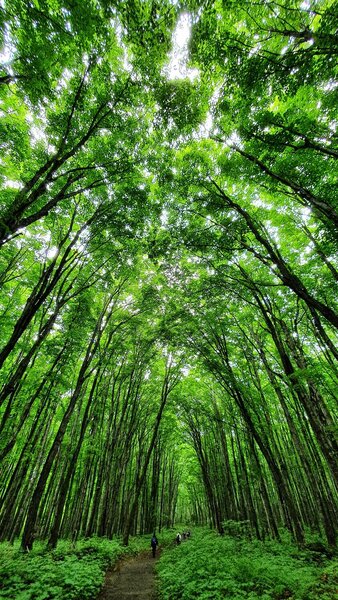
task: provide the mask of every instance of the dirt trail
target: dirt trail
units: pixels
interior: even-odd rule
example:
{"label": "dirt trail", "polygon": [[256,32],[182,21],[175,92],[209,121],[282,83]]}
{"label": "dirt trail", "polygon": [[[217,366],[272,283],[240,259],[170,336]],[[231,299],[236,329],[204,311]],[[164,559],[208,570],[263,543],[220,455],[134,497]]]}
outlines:
{"label": "dirt trail", "polygon": [[97,600],[156,600],[157,596],[156,592],[154,566],[156,559],[151,558],[151,551],[140,554],[136,558],[123,559],[111,570],[107,572],[104,586]]}

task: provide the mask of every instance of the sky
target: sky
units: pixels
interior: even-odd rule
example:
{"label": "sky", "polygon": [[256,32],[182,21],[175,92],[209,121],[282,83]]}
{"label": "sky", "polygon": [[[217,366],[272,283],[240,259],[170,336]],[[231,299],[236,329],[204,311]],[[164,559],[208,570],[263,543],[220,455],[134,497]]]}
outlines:
{"label": "sky", "polygon": [[187,64],[188,60],[188,45],[191,33],[191,18],[189,14],[183,13],[179,19],[173,34],[173,47],[169,57],[169,62],[164,71],[169,79],[175,79],[188,78],[192,80],[198,76],[199,71],[196,69],[189,68]]}

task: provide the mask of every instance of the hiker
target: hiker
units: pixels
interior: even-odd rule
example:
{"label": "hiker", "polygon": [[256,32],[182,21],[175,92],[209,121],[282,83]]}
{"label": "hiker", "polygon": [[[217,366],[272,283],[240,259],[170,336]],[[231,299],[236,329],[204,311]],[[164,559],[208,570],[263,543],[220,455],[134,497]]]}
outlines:
{"label": "hiker", "polygon": [[179,533],[177,533],[176,538],[176,543],[178,546],[181,542],[181,534]]}
{"label": "hiker", "polygon": [[151,537],[151,542],[152,554],[153,558],[155,558],[156,552],[156,548],[158,544],[158,540],[154,531],[152,538]]}

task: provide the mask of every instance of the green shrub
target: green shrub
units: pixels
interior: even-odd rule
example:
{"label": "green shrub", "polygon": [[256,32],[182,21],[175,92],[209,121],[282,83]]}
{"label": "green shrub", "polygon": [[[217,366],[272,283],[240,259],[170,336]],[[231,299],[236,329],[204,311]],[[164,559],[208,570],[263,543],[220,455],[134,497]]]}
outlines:
{"label": "green shrub", "polygon": [[223,528],[225,533],[233,537],[239,537],[237,538],[248,537],[250,534],[250,525],[249,521],[241,521],[227,520],[222,523]]}
{"label": "green shrub", "polygon": [[[286,543],[280,544],[273,542],[248,541],[235,537],[219,536],[207,530],[194,532],[192,539],[169,551],[164,552],[157,566],[162,600],[188,600],[197,598],[203,600],[215,600],[227,598],[234,600],[314,600],[319,597],[331,600],[335,598],[332,591],[335,578],[333,571],[327,570],[324,578],[322,567],[310,560],[306,552],[299,552],[295,546]],[[324,592],[321,586],[325,583],[326,596],[322,596],[318,591]]]}
{"label": "green shrub", "polygon": [[8,544],[0,544],[0,598],[12,600],[94,600],[102,586],[106,569],[118,559],[123,553],[133,551],[122,546],[119,541],[93,537],[88,539],[80,540],[74,544],[68,541],[61,540],[54,551],[47,552],[44,545],[40,543],[35,543],[33,551],[28,554],[22,553],[17,545],[13,547]]}
{"label": "green shrub", "polygon": [[[35,542],[33,550],[27,554],[20,552],[19,541],[13,546],[7,543],[0,544],[0,599],[15,600],[94,600],[103,584],[105,572],[109,566],[113,564],[124,554],[133,555],[145,550],[150,550],[150,534],[146,536],[131,537],[129,547],[124,547],[120,538],[109,539],[94,537],[79,540],[75,543],[65,540],[60,540],[56,548],[50,552],[46,550],[46,544],[38,541]],[[161,535],[160,542],[164,542],[165,535]]]}
{"label": "green shrub", "polygon": [[42,556],[17,555],[3,563],[0,567],[0,579],[2,583],[2,588],[0,592],[0,597],[12,600],[44,600],[51,599],[86,600],[95,597],[102,584],[104,573],[99,561],[88,562],[79,560],[76,556],[67,556],[61,561],[55,561],[51,554]]}
{"label": "green shrub", "polygon": [[314,583],[310,585],[306,592],[304,596],[304,600],[318,600],[319,597],[322,600],[332,600],[337,598],[338,584],[338,560],[334,560],[331,564],[324,569],[322,571]]}

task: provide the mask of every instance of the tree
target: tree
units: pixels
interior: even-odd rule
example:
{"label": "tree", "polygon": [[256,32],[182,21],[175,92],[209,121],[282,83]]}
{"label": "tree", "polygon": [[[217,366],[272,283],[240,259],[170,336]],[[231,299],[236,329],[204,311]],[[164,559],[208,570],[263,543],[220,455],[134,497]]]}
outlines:
{"label": "tree", "polygon": [[[46,539],[52,549],[62,537],[122,535],[126,545],[131,534],[146,533],[182,520],[263,539],[268,536],[281,540],[280,527],[286,527],[301,546],[309,529],[336,546],[337,498],[336,384],[337,370],[336,239],[337,79],[336,23],[337,3],[319,0],[311,5],[295,0],[234,3],[229,1],[187,2],[122,0],[82,3],[65,0],[26,2],[5,2],[0,26],[5,60],[0,75],[1,112],[0,289],[1,346],[0,351],[0,407],[1,455],[0,536],[3,541],[21,537],[23,550],[31,549],[35,538]],[[183,13],[192,26],[189,61],[195,72],[170,80],[166,68],[174,30]]]}

